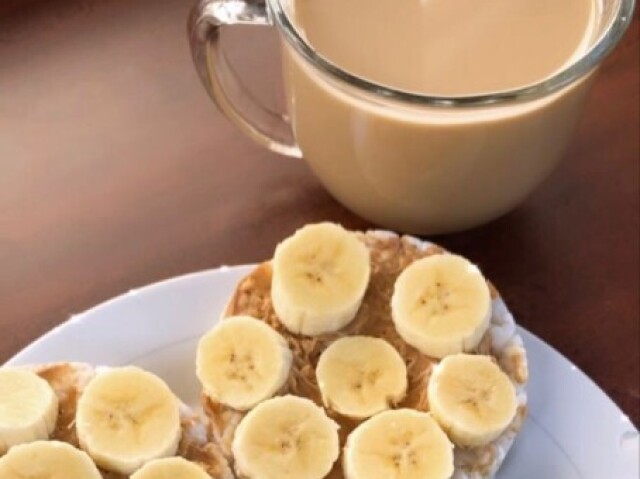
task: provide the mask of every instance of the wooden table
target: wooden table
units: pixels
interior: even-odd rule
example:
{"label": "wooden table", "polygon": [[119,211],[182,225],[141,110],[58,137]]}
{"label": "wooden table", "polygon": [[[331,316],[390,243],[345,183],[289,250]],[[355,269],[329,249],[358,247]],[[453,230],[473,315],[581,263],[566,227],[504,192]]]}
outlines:
{"label": "wooden table", "polygon": [[[191,0],[3,0],[0,4],[0,364],[38,336],[78,312],[129,289],[175,275],[227,264],[256,262],[268,257],[278,241],[304,223],[330,219],[356,229],[370,226],[338,205],[320,186],[303,162],[280,158],[257,147],[230,126],[209,101],[192,68],[185,35],[185,21]],[[470,232],[438,238],[439,243],[478,262],[501,290],[521,324],[565,354],[604,388],[636,424],[640,424],[639,279],[639,20],[637,16],[622,45],[606,63],[592,93],[583,120],[565,162],[523,207],[494,223]],[[240,70],[252,73],[259,96],[272,97],[279,89],[273,36],[256,28],[229,45]]]}

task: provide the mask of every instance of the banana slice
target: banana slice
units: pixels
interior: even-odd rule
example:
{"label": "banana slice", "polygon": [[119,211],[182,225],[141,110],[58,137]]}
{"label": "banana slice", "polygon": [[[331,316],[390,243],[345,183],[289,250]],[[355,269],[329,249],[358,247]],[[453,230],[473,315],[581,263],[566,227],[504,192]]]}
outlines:
{"label": "banana slice", "polygon": [[517,401],[515,388],[507,376],[489,356],[459,354],[445,357],[434,369],[428,385],[428,399],[431,411],[437,420],[457,445],[473,447],[487,444],[499,437],[514,419],[517,409]]}
{"label": "banana slice", "polygon": [[316,376],[325,406],[343,415],[359,419],[370,417],[400,402],[407,393],[407,370],[404,361],[398,352],[385,340],[366,336],[343,337],[333,343],[321,354],[316,370]]}
{"label": "banana slice", "polygon": [[33,372],[21,369],[3,368],[0,372],[0,455],[7,451],[12,446],[34,441],[47,439],[53,431],[57,421],[59,405],[57,396],[49,384]]}
{"label": "banana slice", "polygon": [[102,479],[102,476],[93,462],[85,452],[79,450],[68,444],[57,441],[38,441],[12,447],[7,454],[0,459],[0,478],[5,479]]}
{"label": "banana slice", "polygon": [[248,316],[235,316],[223,320],[210,332],[201,339],[198,347],[196,364],[197,374],[206,394],[212,399],[238,410],[247,410],[264,400],[271,397],[282,388],[288,377],[292,361],[292,354],[284,338],[264,322]]}
{"label": "banana slice", "polygon": [[414,262],[405,269],[396,280],[391,302],[392,318],[398,333],[405,341],[426,355],[436,358],[442,358],[448,355],[472,350],[478,345],[489,325],[491,313],[491,302],[490,291],[485,279],[478,268],[464,258],[449,254],[441,254],[427,257]]}
{"label": "banana slice", "polygon": [[449,479],[454,471],[453,446],[445,434],[430,414],[410,409],[401,409],[381,413],[361,424],[348,437],[343,456],[343,468],[346,479]]}
{"label": "banana slice", "polygon": [[232,445],[237,474],[244,479],[322,479],[328,474],[339,455],[338,425],[327,417],[323,409],[317,406],[310,400],[294,396],[284,396],[267,400],[248,413],[242,420],[236,429]]}
{"label": "banana slice", "polygon": [[76,427],[81,447],[90,455],[99,466],[107,470],[127,475],[132,474],[145,463],[153,459],[170,456],[176,453],[181,434],[179,410],[179,402],[166,384],[157,376],[135,367],[123,367],[100,372],[87,386],[78,402],[76,417]]}
{"label": "banana slice", "polygon": [[293,333],[313,336],[338,330],[348,324],[356,315],[368,285],[370,274],[370,259],[368,249],[357,237],[340,226],[332,223],[322,223],[305,226],[277,246],[273,261],[273,273],[271,294],[274,310],[284,325]]}
{"label": "banana slice", "polygon": [[200,466],[179,457],[169,458],[157,459],[146,464],[130,477],[130,479],[212,479]]}

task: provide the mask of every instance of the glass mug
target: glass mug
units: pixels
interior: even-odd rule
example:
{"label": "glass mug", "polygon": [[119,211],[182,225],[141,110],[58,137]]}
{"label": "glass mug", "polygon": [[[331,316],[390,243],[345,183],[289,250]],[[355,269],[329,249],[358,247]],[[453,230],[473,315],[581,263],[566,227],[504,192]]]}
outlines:
{"label": "glass mug", "polygon": [[[439,234],[467,229],[497,218],[522,202],[554,168],[566,150],[596,69],[621,38],[632,19],[634,0],[602,0],[592,41],[582,56],[548,79],[524,88],[480,95],[449,97],[423,95],[394,89],[356,76],[325,59],[298,33],[291,19],[292,0],[203,0],[193,9],[189,22],[190,45],[198,73],[208,92],[223,113],[241,130],[254,140],[273,151],[290,157],[303,157],[329,192],[352,211],[373,222],[392,229],[419,234]],[[281,38],[288,114],[274,112],[257,103],[243,87],[226,60],[219,41],[224,29],[233,25],[265,25],[277,28]]]}

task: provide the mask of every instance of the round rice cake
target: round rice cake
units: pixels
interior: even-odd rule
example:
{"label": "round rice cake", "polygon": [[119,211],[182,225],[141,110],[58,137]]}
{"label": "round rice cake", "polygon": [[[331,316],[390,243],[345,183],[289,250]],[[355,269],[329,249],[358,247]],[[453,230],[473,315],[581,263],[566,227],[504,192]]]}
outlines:
{"label": "round rice cake", "polygon": [[[80,448],[75,425],[75,419],[78,401],[86,387],[100,369],[85,363],[60,362],[28,367],[49,383],[58,398],[59,404],[58,420],[50,439],[64,442]],[[177,455],[197,464],[204,468],[213,479],[235,479],[233,474],[226,458],[216,443],[210,440],[206,419],[182,403],[180,409],[180,417],[182,432],[182,437],[178,448]],[[104,479],[127,479],[128,476],[112,472],[99,470]]]}
{"label": "round rice cake", "polygon": [[[286,339],[293,354],[293,361],[290,376],[281,393],[293,394],[309,398],[322,406],[321,394],[315,377],[315,369],[321,354],[330,343],[343,336],[365,335],[383,338],[394,346],[406,362],[409,384],[406,397],[398,406],[428,412],[427,387],[433,366],[439,361],[424,355],[403,341],[396,331],[391,318],[390,302],[396,278],[411,262],[427,256],[447,253],[440,246],[408,236],[401,236],[385,231],[369,231],[356,234],[371,252],[371,275],[367,292],[354,320],[340,331],[313,337],[307,337],[290,333],[276,316],[271,299],[271,286],[272,272],[270,262],[262,263],[239,282],[223,314],[223,318],[235,315],[249,315],[264,321],[274,328]],[[527,399],[525,388],[528,378],[527,358],[522,339],[517,332],[515,321],[495,288],[490,284],[492,296],[492,312],[489,328],[474,353],[491,355],[517,388],[518,406],[516,416],[505,432],[492,443],[479,447],[465,449],[456,447],[454,451],[455,473],[452,479],[482,479],[494,477],[524,422],[527,412]],[[210,420],[213,434],[226,456],[231,460],[231,445],[235,429],[245,414],[213,401],[203,393],[203,407]],[[340,440],[343,447],[349,434],[361,421],[348,418],[328,411],[329,415],[340,425]],[[341,461],[337,461],[327,479],[343,479]]]}

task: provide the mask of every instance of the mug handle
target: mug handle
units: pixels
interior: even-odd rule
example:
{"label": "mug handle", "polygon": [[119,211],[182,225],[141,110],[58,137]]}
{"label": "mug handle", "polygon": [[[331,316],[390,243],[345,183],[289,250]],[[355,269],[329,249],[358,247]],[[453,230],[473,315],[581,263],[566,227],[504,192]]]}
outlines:
{"label": "mug handle", "polygon": [[274,152],[291,157],[301,158],[302,154],[295,141],[289,117],[283,113],[273,111],[259,103],[244,86],[234,72],[227,60],[221,45],[221,35],[223,27],[238,25],[273,26],[265,0],[202,0],[191,11],[188,24],[188,33],[192,57],[199,76],[210,96],[222,112],[232,123],[253,140]]}

